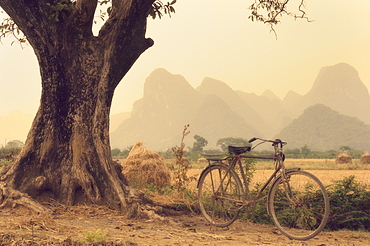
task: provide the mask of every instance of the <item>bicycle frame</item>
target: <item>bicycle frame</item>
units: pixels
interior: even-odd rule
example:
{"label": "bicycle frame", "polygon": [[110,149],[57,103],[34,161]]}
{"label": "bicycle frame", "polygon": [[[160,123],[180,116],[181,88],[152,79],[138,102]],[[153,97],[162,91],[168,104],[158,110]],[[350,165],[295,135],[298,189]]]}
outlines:
{"label": "bicycle frame", "polygon": [[[283,151],[283,147],[286,143],[278,139],[274,140],[267,140],[259,138],[252,138],[249,142],[261,140],[254,148],[262,143],[270,142],[274,148],[274,154],[270,155],[257,155],[250,152],[253,149],[249,146],[227,146],[231,155],[225,156],[207,156],[208,166],[202,171],[198,183],[198,198],[200,210],[205,217],[213,226],[224,227],[231,225],[238,217],[240,210],[247,207],[247,213],[252,212],[256,208],[256,204],[263,199],[266,199],[266,204],[267,212],[271,217],[274,223],[281,232],[290,239],[303,240],[307,240],[314,237],[323,230],[329,217],[330,211],[330,200],[325,187],[320,180],[311,173],[295,168],[286,169],[284,164],[285,158]],[[243,166],[243,159],[264,159],[273,160],[275,168],[271,175],[262,186],[253,195],[249,189],[250,181],[248,175],[248,166]]]}
{"label": "bicycle frame", "polygon": [[[229,156],[225,158],[208,158],[209,165],[212,165],[211,161],[215,162],[220,163],[225,160],[231,159],[230,165],[226,165],[228,168],[228,172],[238,166],[240,170],[241,174],[245,197],[243,204],[240,208],[241,209],[245,206],[260,200],[264,197],[260,197],[267,187],[271,184],[281,175],[285,181],[286,177],[286,171],[299,170],[297,168],[286,170],[284,163],[285,157],[282,151],[283,147],[286,144],[283,142],[273,142],[272,146],[273,145],[275,153],[274,155],[264,155],[242,154],[233,156]],[[275,171],[258,191],[255,197],[251,197],[247,179],[244,171],[242,163],[242,159],[267,159],[275,161]],[[253,149],[262,143],[269,142],[268,140],[258,139],[262,141],[255,146],[254,145]],[[217,189],[217,193],[219,193],[220,186]],[[223,182],[226,175],[221,182]],[[289,187],[287,190],[289,191]]]}

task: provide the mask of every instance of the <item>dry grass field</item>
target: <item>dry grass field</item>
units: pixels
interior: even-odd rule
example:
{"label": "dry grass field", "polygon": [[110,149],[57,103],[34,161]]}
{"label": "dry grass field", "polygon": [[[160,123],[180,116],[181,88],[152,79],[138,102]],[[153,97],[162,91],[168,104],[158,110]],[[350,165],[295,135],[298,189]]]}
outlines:
{"label": "dry grass field", "polygon": [[[298,167],[309,172],[313,174],[321,180],[324,185],[329,185],[335,180],[341,180],[345,177],[353,175],[355,176],[355,180],[362,183],[370,186],[370,164],[360,164],[360,161],[358,159],[354,159],[351,164],[336,164],[334,159],[287,159],[285,162],[287,168]],[[254,182],[262,182],[268,178],[271,174],[271,170],[265,170],[259,169],[267,163],[260,163],[263,165],[256,164],[256,169],[254,177]],[[272,167],[272,163],[268,164]]]}
{"label": "dry grass field", "polygon": [[[309,172],[313,174],[318,178],[320,179],[322,183],[326,186],[332,184],[332,181],[337,180],[341,180],[345,177],[347,177],[353,175],[355,176],[355,180],[362,183],[368,185],[370,188],[370,170],[306,170]],[[254,174],[253,179],[251,188],[252,186],[253,188],[256,183],[264,183],[270,176],[273,172],[272,170],[256,170]]]}
{"label": "dry grass field", "polygon": [[[298,167],[309,172],[313,174],[320,179],[325,186],[330,185],[333,181],[337,180],[341,180],[345,177],[353,175],[355,176],[355,180],[370,187],[370,164],[360,164],[358,159],[354,159],[351,164],[336,164],[334,159],[286,159],[285,164],[287,168],[291,168]],[[254,187],[258,183],[264,183],[270,176],[273,172],[274,165],[272,161],[264,161],[260,162],[255,162],[255,170],[252,181],[250,187]],[[194,164],[194,168],[189,172],[189,175],[194,175],[198,178],[201,171],[205,167],[198,164]]]}
{"label": "dry grass field", "polygon": [[[370,164],[360,164],[360,159],[352,159],[352,163],[344,164],[336,164],[334,159],[288,159],[288,157],[285,161],[286,168],[290,168],[299,167],[304,170],[370,170]],[[255,163],[255,169],[259,170],[264,169],[273,169],[274,167],[272,161],[263,161]]]}
{"label": "dry grass field", "polygon": [[[346,177],[353,175],[355,176],[355,180],[363,184],[365,184],[370,188],[370,170],[306,170],[313,174],[320,179],[322,183],[326,186],[332,184],[332,181],[341,180]],[[256,184],[260,183],[264,184],[273,172],[273,170],[255,170],[250,187],[254,188]],[[198,179],[200,174],[202,170],[200,169],[192,169],[189,173],[189,175],[194,175]],[[193,188],[196,187],[196,181],[193,181],[190,186]]]}

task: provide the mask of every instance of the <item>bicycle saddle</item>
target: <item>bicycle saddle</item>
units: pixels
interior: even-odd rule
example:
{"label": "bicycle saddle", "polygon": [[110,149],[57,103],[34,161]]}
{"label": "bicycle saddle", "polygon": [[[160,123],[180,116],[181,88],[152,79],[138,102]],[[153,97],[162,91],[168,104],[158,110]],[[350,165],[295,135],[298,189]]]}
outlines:
{"label": "bicycle saddle", "polygon": [[250,146],[240,147],[232,146],[228,146],[228,149],[230,153],[237,155],[239,155],[251,150],[251,147]]}

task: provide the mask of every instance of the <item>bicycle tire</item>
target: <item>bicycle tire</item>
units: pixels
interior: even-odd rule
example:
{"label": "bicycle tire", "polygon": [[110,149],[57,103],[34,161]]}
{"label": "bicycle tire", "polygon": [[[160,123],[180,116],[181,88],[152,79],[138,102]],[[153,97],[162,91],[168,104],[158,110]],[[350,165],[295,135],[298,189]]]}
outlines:
{"label": "bicycle tire", "polygon": [[212,165],[203,171],[200,177],[198,185],[198,199],[200,210],[206,219],[214,226],[221,227],[225,227],[230,225],[237,219],[242,202],[243,196],[243,188],[240,179],[234,170],[229,170],[229,167],[222,164],[215,164],[217,165]]}
{"label": "bicycle tire", "polygon": [[318,178],[310,173],[299,170],[297,171],[291,171],[286,174],[288,182],[285,182],[284,178],[281,176],[275,181],[271,187],[268,198],[268,210],[275,224],[282,233],[290,239],[301,240],[307,240],[312,238],[319,234],[324,228],[328,219],[330,211],[330,203],[327,191],[324,186]]}

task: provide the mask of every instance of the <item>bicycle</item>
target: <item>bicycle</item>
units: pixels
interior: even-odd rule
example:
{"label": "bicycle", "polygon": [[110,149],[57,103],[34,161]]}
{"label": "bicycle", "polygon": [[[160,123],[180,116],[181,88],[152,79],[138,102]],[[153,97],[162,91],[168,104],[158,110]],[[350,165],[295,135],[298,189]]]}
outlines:
{"label": "bicycle", "polygon": [[[263,199],[267,198],[267,212],[271,216],[274,223],[281,232],[290,239],[301,240],[307,240],[312,238],[319,234],[325,226],[329,216],[330,208],[330,204],[328,194],[324,186],[319,179],[310,173],[303,171],[299,168],[286,169],[284,164],[285,156],[283,152],[283,146],[287,144],[279,139],[273,140],[268,140],[260,138],[252,138],[248,142],[260,141],[253,148],[249,146],[243,147],[228,146],[229,155],[225,157],[210,155],[204,157],[208,160],[208,165],[202,172],[198,181],[198,200],[201,212],[204,216],[213,226],[222,227],[226,227],[232,224],[237,218],[241,209],[247,207],[254,210],[256,203]],[[275,170],[267,181],[258,191],[256,195],[251,194],[248,187],[248,179],[242,165],[242,160],[247,158],[258,159],[269,159],[274,160]],[[266,155],[244,154],[264,143],[272,143],[275,153],[272,155]],[[261,196],[268,186],[269,188],[266,195]]]}

